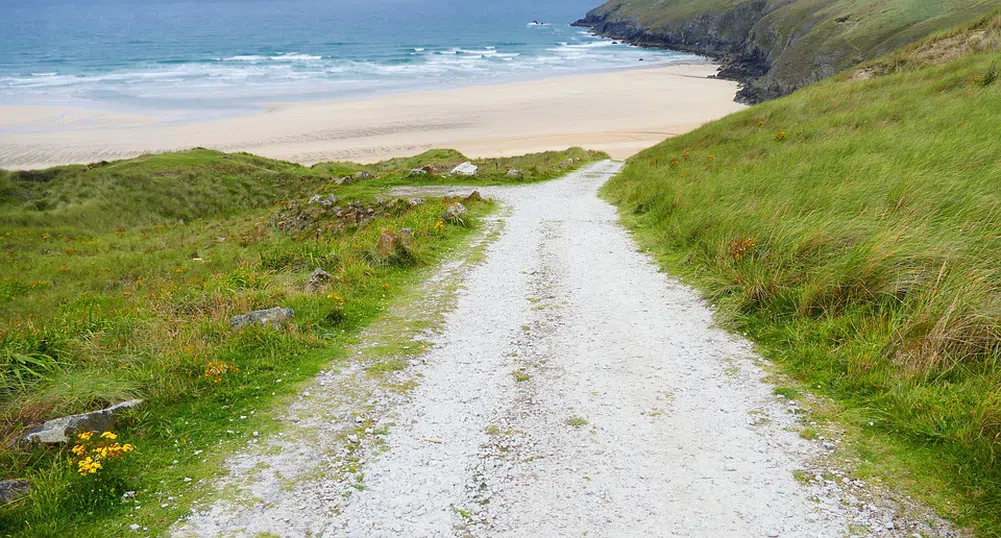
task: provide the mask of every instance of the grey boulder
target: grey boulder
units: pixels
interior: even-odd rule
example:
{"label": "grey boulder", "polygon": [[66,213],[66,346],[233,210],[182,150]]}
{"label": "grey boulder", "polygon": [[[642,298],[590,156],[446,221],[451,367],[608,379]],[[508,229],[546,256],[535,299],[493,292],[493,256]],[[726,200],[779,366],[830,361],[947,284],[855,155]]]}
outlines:
{"label": "grey boulder", "polygon": [[103,410],[57,418],[30,429],[21,437],[20,442],[25,443],[55,444],[68,442],[74,434],[92,431],[104,432],[114,430],[116,416],[122,412],[142,404],[144,400],[136,399],[116,404]]}
{"label": "grey boulder", "polygon": [[231,327],[234,329],[240,329],[247,326],[256,325],[264,327],[278,327],[282,326],[290,320],[294,318],[294,310],[287,308],[275,307],[270,309],[254,311],[246,314],[235,316],[231,319]]}
{"label": "grey boulder", "polygon": [[461,221],[469,210],[461,203],[456,203],[449,206],[442,215],[443,220],[454,222]]}
{"label": "grey boulder", "polygon": [[20,497],[30,492],[31,486],[29,481],[22,479],[13,479],[0,481],[0,506],[6,505],[15,501]]}
{"label": "grey boulder", "polygon": [[308,290],[313,291],[321,288],[333,279],[333,275],[317,267],[311,275],[307,287]]}
{"label": "grey boulder", "polygon": [[308,200],[308,204],[318,204],[325,208],[329,208],[335,205],[338,200],[336,196],[332,194],[325,197],[318,194],[313,196]]}
{"label": "grey boulder", "polygon": [[453,169],[450,173],[450,175],[454,175],[471,176],[477,175],[478,167],[467,160],[466,162],[460,164]]}

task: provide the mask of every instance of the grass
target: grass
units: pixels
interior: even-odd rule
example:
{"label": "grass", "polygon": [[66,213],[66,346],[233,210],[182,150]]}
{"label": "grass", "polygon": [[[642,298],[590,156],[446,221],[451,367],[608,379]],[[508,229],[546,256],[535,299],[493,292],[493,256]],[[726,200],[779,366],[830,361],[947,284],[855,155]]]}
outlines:
{"label": "grass", "polygon": [[[407,177],[413,163],[465,159],[453,151],[434,151],[414,158],[364,166],[348,163],[326,163],[309,167],[247,155],[195,150],[113,162],[26,172],[0,172],[0,447],[0,479],[27,478],[34,484],[30,496],[0,510],[0,536],[123,536],[137,514],[158,510],[149,532],[162,535],[215,475],[225,454],[254,435],[274,428],[269,411],[332,362],[350,360],[345,354],[350,341],[382,313],[387,303],[414,285],[422,270],[462,244],[492,205],[486,201],[464,201],[470,212],[461,224],[441,220],[449,200],[431,199],[413,207],[406,203],[380,204],[374,219],[355,223],[306,202],[312,194],[336,195],[342,207],[355,200],[371,206],[375,197],[394,184],[458,182],[455,178],[435,176]],[[26,426],[69,413],[88,411],[137,396],[147,403],[122,417],[117,434],[137,450],[91,476],[77,477],[68,463],[69,447],[11,449],[8,445]],[[466,183],[541,181],[604,155],[574,150],[479,162],[485,174]],[[285,328],[230,330],[230,316],[278,305],[295,309],[295,320]],[[187,498],[135,511],[135,503],[151,504],[162,489],[184,492]],[[338,185],[335,179],[365,168],[376,177],[349,185]],[[310,288],[307,281],[315,267],[328,271],[334,278],[320,288]],[[375,366],[373,374],[386,374],[405,365],[389,359]],[[396,233],[396,242],[379,248],[384,229]],[[516,164],[527,171],[515,178],[499,171]],[[121,500],[124,491],[136,491],[143,500]],[[400,230],[414,230],[408,240]]]}
{"label": "grass", "polygon": [[[388,187],[408,185],[505,185],[538,182],[558,177],[584,163],[608,158],[607,153],[570,147],[567,151],[551,151],[520,156],[484,159],[470,159],[455,150],[431,150],[413,157],[397,158],[369,165],[346,163],[322,163],[312,166],[316,170],[324,170],[333,175],[342,176],[364,171],[368,171],[378,177],[378,181],[359,182],[345,188],[343,192],[359,197],[377,194]],[[478,176],[452,176],[448,174],[454,167],[467,160],[478,166]],[[412,170],[428,166],[430,174],[413,174]],[[512,170],[519,172],[512,176],[507,173]]]}
{"label": "grass", "polygon": [[806,385],[835,398],[845,409],[842,418],[893,445],[879,453],[902,463],[916,489],[959,500],[943,511],[987,536],[1001,534],[1001,267],[1001,150],[996,133],[1001,111],[1001,84],[984,84],[985,76],[1001,59],[1001,18],[994,15],[782,98],[748,109],[637,154],[602,193],[618,205],[627,224],[664,265],[704,291],[724,325],[753,337],[763,352]]}
{"label": "grass", "polygon": [[[670,40],[700,49],[699,42],[739,49],[748,57],[766,58],[767,74],[752,83],[756,94],[768,98],[775,97],[832,75],[857,63],[875,58],[923,39],[932,34],[995,11],[998,3],[988,0],[957,0],[946,2],[931,0],[770,0],[759,2],[752,0],[611,0],[592,12],[613,21],[627,21],[655,36],[669,36]],[[701,21],[718,17],[719,23],[710,26]],[[759,12],[754,6],[763,5]]]}
{"label": "grass", "polygon": [[574,428],[579,428],[587,425],[589,421],[585,418],[580,416],[573,415],[566,420],[566,424]]}

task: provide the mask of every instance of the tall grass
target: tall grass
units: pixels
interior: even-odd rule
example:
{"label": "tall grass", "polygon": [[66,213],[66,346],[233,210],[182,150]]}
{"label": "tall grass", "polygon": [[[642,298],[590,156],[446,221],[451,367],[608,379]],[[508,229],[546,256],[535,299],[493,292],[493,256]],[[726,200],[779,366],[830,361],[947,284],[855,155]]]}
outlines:
{"label": "tall grass", "polygon": [[[966,497],[965,511],[955,515],[978,523],[985,536],[1001,530],[1001,269],[1001,145],[1001,87],[981,83],[1000,56],[996,48],[966,48],[944,61],[919,61],[907,50],[909,61],[880,60],[907,68],[880,71],[871,78],[847,74],[720,120],[637,155],[604,190],[642,240],[660,254],[662,262],[703,288],[728,326],[748,333],[799,378],[841,400],[862,425],[872,423],[895,439],[927,455],[926,466]],[[993,35],[1001,25],[998,17],[982,20],[972,29]],[[955,32],[928,43],[940,45]]]}

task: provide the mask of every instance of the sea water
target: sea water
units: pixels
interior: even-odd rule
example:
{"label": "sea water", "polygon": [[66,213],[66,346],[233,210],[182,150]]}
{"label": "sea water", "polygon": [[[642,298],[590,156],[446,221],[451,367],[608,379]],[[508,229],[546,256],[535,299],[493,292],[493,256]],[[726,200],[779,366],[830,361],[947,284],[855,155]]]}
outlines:
{"label": "sea water", "polygon": [[0,104],[107,104],[121,107],[191,109],[238,109],[267,103],[362,96],[375,93],[440,88],[693,61],[694,57],[668,51],[633,47],[590,35],[585,29],[569,26],[600,0],[0,0]]}

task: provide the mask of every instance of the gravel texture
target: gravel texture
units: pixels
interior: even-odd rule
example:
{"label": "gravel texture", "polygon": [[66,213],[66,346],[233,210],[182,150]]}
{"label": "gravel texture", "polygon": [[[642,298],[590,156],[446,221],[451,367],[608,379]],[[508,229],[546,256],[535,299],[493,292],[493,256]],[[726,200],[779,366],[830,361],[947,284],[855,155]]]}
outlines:
{"label": "gravel texture", "polygon": [[[595,196],[597,190],[622,164],[605,161],[550,182],[514,188],[480,189],[507,206],[506,215],[488,223],[479,243],[486,249],[483,262],[456,260],[443,266],[425,286],[421,300],[399,308],[393,319],[375,327],[359,347],[359,360],[351,366],[325,373],[287,412],[288,426],[282,433],[248,443],[247,449],[229,459],[230,476],[217,486],[227,493],[209,506],[200,507],[173,529],[178,536],[253,536],[258,535],[348,537],[751,537],[964,536],[907,499],[852,478],[849,470],[832,465],[840,448],[836,440],[807,441],[798,436],[802,414],[797,403],[774,395],[760,360],[747,341],[712,326],[712,313],[695,292],[661,273],[618,223],[615,209]],[[365,367],[386,358],[373,351],[400,335],[416,343],[430,339],[430,350],[408,357],[410,367],[384,378],[368,375]],[[408,320],[438,319],[436,334],[402,331]],[[424,189],[406,189],[396,194],[442,194]]]}

